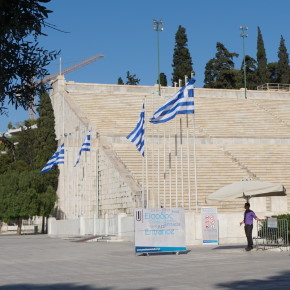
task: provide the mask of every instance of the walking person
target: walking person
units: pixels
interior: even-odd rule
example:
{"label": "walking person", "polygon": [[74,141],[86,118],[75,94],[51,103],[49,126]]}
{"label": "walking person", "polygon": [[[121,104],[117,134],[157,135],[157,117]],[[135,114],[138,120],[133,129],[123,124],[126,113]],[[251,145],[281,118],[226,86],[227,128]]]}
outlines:
{"label": "walking person", "polygon": [[240,222],[240,225],[244,224],[245,234],[247,238],[247,242],[248,244],[246,248],[244,249],[247,251],[251,251],[253,248],[253,241],[252,237],[253,225],[253,219],[260,221],[264,220],[259,218],[258,218],[255,213],[251,210],[250,209],[250,203],[246,202],[244,206],[245,210],[244,215],[244,220]]}

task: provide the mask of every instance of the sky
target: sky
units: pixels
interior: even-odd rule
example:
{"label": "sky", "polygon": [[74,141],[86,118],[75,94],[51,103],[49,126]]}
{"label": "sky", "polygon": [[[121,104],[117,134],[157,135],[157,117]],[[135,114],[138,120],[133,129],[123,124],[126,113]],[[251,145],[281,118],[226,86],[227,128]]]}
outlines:
{"label": "sky", "polygon": [[[185,27],[188,40],[188,48],[192,58],[196,81],[195,87],[203,87],[205,65],[210,59],[215,57],[217,41],[223,43],[230,52],[237,52],[240,56],[235,61],[236,68],[240,68],[243,56],[243,47],[240,26],[248,26],[248,36],[245,40],[245,46],[246,54],[256,58],[257,38],[257,26],[261,29],[267,56],[268,62],[273,62],[278,60],[277,54],[281,35],[283,35],[289,53],[290,51],[290,0],[245,0],[241,1],[227,0],[178,1],[168,0],[112,0],[108,1],[98,0],[52,0],[46,5],[52,12],[46,21],[66,33],[49,28],[45,28],[46,37],[39,38],[40,45],[49,50],[61,50],[59,57],[48,66],[49,74],[53,74],[59,71],[61,57],[62,68],[69,67],[85,59],[100,53],[105,57],[66,75],[65,80],[70,81],[89,83],[116,84],[119,77],[126,81],[126,73],[135,74],[140,80],[139,85],[152,86],[158,81],[157,32],[153,30],[153,19],[163,20],[163,31],[159,32],[160,56],[160,71],[166,74],[169,86],[171,85],[173,52],[175,43],[175,36],[179,25]],[[6,131],[8,122],[16,123],[28,119],[28,112],[21,109],[16,110],[9,105],[9,116],[0,115],[0,132]]]}

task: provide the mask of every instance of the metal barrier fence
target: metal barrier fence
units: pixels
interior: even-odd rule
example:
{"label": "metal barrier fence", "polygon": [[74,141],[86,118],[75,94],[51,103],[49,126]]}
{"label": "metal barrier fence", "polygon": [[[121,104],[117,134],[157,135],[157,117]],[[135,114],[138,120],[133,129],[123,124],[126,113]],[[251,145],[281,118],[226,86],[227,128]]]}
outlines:
{"label": "metal barrier fence", "polygon": [[264,249],[277,248],[289,250],[289,244],[288,223],[288,219],[267,218],[266,220],[257,222],[257,237],[255,238],[256,242],[256,248],[266,250]]}

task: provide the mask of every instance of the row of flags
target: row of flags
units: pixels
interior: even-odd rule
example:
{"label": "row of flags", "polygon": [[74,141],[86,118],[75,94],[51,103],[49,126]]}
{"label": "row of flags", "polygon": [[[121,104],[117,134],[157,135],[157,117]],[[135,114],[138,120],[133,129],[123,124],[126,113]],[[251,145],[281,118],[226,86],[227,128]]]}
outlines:
{"label": "row of flags", "polygon": [[[181,114],[194,114],[194,84],[195,80],[192,78],[171,98],[161,107],[153,114],[149,121],[154,124],[164,123],[173,119],[176,115]],[[144,104],[143,102],[142,110],[136,127],[126,138],[130,141],[136,145],[137,149],[142,155],[144,158],[144,145],[145,123],[145,111]]]}
{"label": "row of flags", "polygon": [[[179,114],[194,114],[194,79],[190,79],[182,88],[161,107],[153,114],[149,121],[154,124],[164,123],[171,120]],[[136,145],[137,149],[141,154],[144,158],[144,146],[145,124],[145,106],[143,102],[142,110],[139,119],[135,128],[126,138],[134,144]],[[60,148],[53,155],[41,171],[41,173],[45,173],[52,169],[53,166],[60,164],[64,164],[64,144],[62,144]],[[89,131],[84,142],[81,147],[74,167],[76,167],[80,160],[83,151],[90,151],[91,141],[91,132]]]}
{"label": "row of flags", "polygon": [[[41,171],[42,174],[51,170],[53,166],[60,164],[64,164],[64,142],[59,149],[55,152]],[[80,160],[82,152],[85,151],[90,151],[91,141],[91,133],[90,130],[86,136],[85,141],[84,141],[78,154],[77,160],[74,166],[75,167],[76,167]]]}

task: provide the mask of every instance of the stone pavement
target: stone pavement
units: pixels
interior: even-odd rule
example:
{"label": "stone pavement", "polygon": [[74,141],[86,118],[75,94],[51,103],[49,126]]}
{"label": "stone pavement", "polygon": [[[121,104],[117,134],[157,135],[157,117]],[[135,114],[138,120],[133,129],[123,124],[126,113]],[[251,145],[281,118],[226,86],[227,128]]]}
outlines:
{"label": "stone pavement", "polygon": [[92,242],[73,242],[69,240],[50,238],[45,235],[28,235],[24,236],[0,235],[0,289],[38,289],[42,290],[55,289],[121,290],[134,289],[138,290],[181,289],[290,289],[290,252],[280,252],[260,251],[245,252],[243,246],[227,246],[207,247],[197,246],[187,247],[190,251],[186,254],[176,255],[170,254],[143,256],[135,256],[134,251],[134,244],[127,242],[102,243]]}

